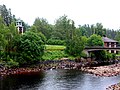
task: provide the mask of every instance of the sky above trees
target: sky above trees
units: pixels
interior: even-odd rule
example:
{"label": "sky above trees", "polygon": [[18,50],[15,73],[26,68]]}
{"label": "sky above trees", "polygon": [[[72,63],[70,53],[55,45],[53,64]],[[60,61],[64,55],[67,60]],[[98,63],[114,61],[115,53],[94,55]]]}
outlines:
{"label": "sky above trees", "polygon": [[19,17],[23,20],[30,25],[32,25],[36,17],[45,18],[47,19],[49,23],[54,24],[55,20],[59,18],[59,17],[65,15],[69,16],[67,17],[75,21],[75,24],[76,26],[86,24],[93,24],[98,23],[96,22],[102,23],[105,28],[115,29],[119,29],[120,27],[120,11],[119,13],[120,4],[119,6],[120,0],[18,0],[0,0],[0,5],[4,4],[8,7],[6,8],[11,8],[12,12],[12,14],[16,14],[15,15],[18,19]]}

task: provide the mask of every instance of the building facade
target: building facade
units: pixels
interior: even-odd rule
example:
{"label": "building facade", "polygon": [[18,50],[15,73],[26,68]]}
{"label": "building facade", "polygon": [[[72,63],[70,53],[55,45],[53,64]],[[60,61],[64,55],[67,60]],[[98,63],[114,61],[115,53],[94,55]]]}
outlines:
{"label": "building facade", "polygon": [[[115,48],[117,47],[118,41],[114,40],[111,39],[107,37],[103,37],[102,39],[104,43],[104,47]],[[117,51],[115,50],[109,50],[110,53],[117,53]]]}
{"label": "building facade", "polygon": [[22,20],[18,19],[16,22],[16,26],[19,34],[23,34],[23,29]]}

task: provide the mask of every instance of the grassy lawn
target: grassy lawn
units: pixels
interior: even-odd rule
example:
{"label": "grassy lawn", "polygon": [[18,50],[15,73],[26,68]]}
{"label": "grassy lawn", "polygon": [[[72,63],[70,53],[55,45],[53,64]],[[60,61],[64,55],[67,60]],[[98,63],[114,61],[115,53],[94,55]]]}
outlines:
{"label": "grassy lawn", "polygon": [[44,54],[42,58],[44,60],[58,60],[65,57],[72,59],[74,59],[74,57],[70,56],[64,52],[65,48],[65,46],[59,45],[46,45],[46,49]]}
{"label": "grassy lawn", "polygon": [[46,50],[49,51],[60,50],[64,50],[65,48],[65,46],[59,45],[44,45],[46,46]]}

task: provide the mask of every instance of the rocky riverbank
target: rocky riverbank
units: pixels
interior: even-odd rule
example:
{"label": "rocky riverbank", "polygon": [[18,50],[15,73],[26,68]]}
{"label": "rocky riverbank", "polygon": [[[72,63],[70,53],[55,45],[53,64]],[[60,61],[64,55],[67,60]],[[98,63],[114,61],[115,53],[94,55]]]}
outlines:
{"label": "rocky riverbank", "polygon": [[[105,76],[103,77],[108,77],[120,75],[120,63],[117,63],[119,64],[115,64],[106,66],[92,67],[89,67],[81,68],[83,72],[84,71],[88,73],[93,74],[97,76],[101,76],[99,77],[103,76],[101,77]],[[119,83],[112,85],[106,88],[106,90],[120,90],[120,83]]]}
{"label": "rocky riverbank", "polygon": [[120,90],[120,83],[118,83],[113,85],[112,85],[105,89],[108,90]]}
{"label": "rocky riverbank", "polygon": [[88,73],[93,74],[97,76],[103,76],[108,77],[120,75],[120,63],[116,64],[106,66],[92,67],[88,67],[82,68],[82,71],[84,71]]}
{"label": "rocky riverbank", "polygon": [[24,67],[20,68],[8,68],[4,67],[0,68],[0,76],[12,75],[17,74],[27,74],[37,72],[39,72],[43,70],[47,70],[58,69],[77,69],[81,68],[81,64],[79,63],[74,62],[76,61],[70,60],[61,60],[59,61],[49,61],[41,62],[37,65],[29,66],[31,67],[27,66],[29,67],[26,67],[22,68]]}
{"label": "rocky riverbank", "polygon": [[[93,67],[89,66],[89,65],[88,61],[87,63],[80,62],[82,63],[78,62],[78,63],[72,60],[62,60],[58,61],[52,61],[42,62],[37,65],[31,67],[17,68],[4,68],[6,67],[0,68],[0,76],[14,75],[17,74],[29,74],[39,72],[43,70],[59,69],[77,69],[91,74],[102,77],[105,76],[103,77],[108,77],[120,75],[120,63],[116,64],[109,65],[107,66],[103,66]],[[108,90],[120,90],[120,83],[112,85],[105,89]]]}
{"label": "rocky riverbank", "polygon": [[[82,62],[76,62],[73,60],[61,60],[59,61],[50,61],[42,62],[37,65],[31,67],[17,68],[13,69],[9,68],[0,68],[0,76],[2,76],[14,74],[23,74],[35,72],[38,72],[42,70],[57,69],[76,69],[87,72],[88,73],[93,74],[97,76],[103,76],[107,77],[119,75],[120,73],[120,63],[106,66],[93,67],[88,66],[91,64],[87,62],[88,63],[84,62],[86,63]],[[96,66],[96,64],[94,65]]]}
{"label": "rocky riverbank", "polygon": [[18,74],[27,74],[41,71],[41,69],[37,68],[21,68],[9,69],[3,68],[5,69],[0,69],[0,76],[4,76]]}

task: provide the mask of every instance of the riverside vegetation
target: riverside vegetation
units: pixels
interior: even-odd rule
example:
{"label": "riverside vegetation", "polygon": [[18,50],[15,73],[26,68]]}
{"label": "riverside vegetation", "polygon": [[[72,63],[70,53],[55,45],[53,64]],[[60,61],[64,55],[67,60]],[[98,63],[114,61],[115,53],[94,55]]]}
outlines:
{"label": "riverside vegetation", "polygon": [[[0,61],[1,65],[11,68],[12,67],[19,67],[36,63],[40,61],[46,60],[50,60],[59,59],[64,57],[77,58],[86,57],[86,54],[82,52],[84,50],[85,46],[103,46],[103,42],[101,38],[104,35],[109,35],[109,37],[115,39],[119,41],[119,31],[114,31],[108,30],[102,27],[104,26],[100,23],[96,23],[96,25],[85,25],[77,27],[75,27],[75,23],[72,19],[68,19],[66,15],[62,16],[56,20],[55,25],[52,25],[48,23],[46,19],[42,18],[36,18],[32,26],[27,25],[23,20],[24,30],[24,34],[22,35],[18,33],[18,31],[15,26],[15,23],[17,20],[13,14],[12,15],[11,10],[7,9],[5,5],[0,5]],[[102,61],[105,60],[109,60],[115,57],[111,54],[105,51],[99,51],[97,54],[93,52],[94,53],[90,54],[96,58],[96,60],[101,59]],[[54,50],[50,50],[49,47],[52,48],[52,46],[47,46],[45,45],[63,45],[60,47],[57,46],[57,50],[55,50],[55,46],[54,46]],[[63,47],[65,49],[60,49]]]}
{"label": "riverside vegetation", "polygon": [[[79,25],[79,27],[75,27],[75,23],[72,19],[68,19],[66,15],[62,16],[56,20],[55,25],[52,25],[48,23],[46,19],[42,18],[36,18],[33,25],[31,26],[27,25],[23,20],[24,30],[24,34],[22,35],[18,33],[18,31],[15,26],[15,23],[17,20],[13,14],[12,16],[11,10],[7,9],[5,5],[0,5],[0,69],[3,74],[8,74],[13,73],[13,75],[15,71],[22,73],[22,71],[29,72],[39,71],[41,69],[41,65],[40,67],[36,69],[32,68],[23,68],[23,67],[35,65],[40,63],[41,62],[49,60],[58,60],[58,61],[62,58],[67,58],[72,59],[73,62],[71,62],[67,64],[62,63],[62,66],[67,66],[68,64],[73,67],[79,66],[79,64],[74,63],[76,59],[79,63],[79,60],[83,60],[82,65],[84,66],[83,62],[87,63],[89,62],[85,62],[86,55],[83,51],[86,45],[87,46],[103,46],[103,42],[101,36],[106,35],[110,38],[120,41],[120,30],[112,30],[104,28],[102,24],[101,23],[97,23],[94,25],[82,25],[84,26]],[[91,56],[94,57],[96,62],[108,62],[115,59],[115,55],[107,52],[108,51],[99,51],[91,53]],[[53,68],[48,63],[47,68]],[[56,65],[60,65],[58,63]],[[12,68],[13,72],[11,70]]]}
{"label": "riverside vegetation", "polygon": [[[75,27],[75,24],[73,20],[67,18],[67,16],[65,15],[56,20],[56,21],[55,25],[50,25],[47,21],[46,19],[41,18],[36,18],[33,25],[31,26],[28,25],[23,22],[24,28],[24,34],[22,35],[18,33],[18,31],[15,26],[15,23],[17,20],[14,15],[12,15],[11,11],[7,9],[5,5],[0,5],[0,14],[1,12],[0,19],[0,65],[1,67],[12,68],[17,68],[27,66],[38,63],[42,61],[51,60],[58,60],[62,58],[68,58],[74,60],[76,57],[79,61],[80,58],[86,58],[86,54],[83,51],[86,45],[87,46],[103,46],[103,42],[101,37],[106,34],[107,34],[108,30],[104,28],[102,24],[98,23],[94,26],[95,25],[88,26],[90,25],[80,26],[79,28]],[[105,51],[97,51],[99,52],[95,52],[91,53],[91,56],[95,58],[96,60],[101,61],[108,61],[115,58],[113,57],[116,55],[113,55]],[[118,39],[120,35],[116,34],[116,39]],[[109,35],[111,34],[111,37],[113,33],[110,33],[109,33]]]}

